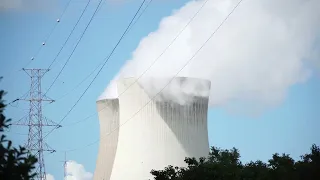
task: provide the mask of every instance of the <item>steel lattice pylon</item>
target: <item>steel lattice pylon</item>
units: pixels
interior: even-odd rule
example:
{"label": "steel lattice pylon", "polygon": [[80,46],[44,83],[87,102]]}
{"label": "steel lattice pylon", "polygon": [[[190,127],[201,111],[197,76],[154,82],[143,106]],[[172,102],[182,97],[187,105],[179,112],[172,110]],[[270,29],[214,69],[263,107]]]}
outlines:
{"label": "steel lattice pylon", "polygon": [[31,84],[29,92],[29,96],[19,99],[20,100],[29,101],[29,115],[27,118],[19,120],[19,121],[12,124],[17,125],[28,126],[29,129],[28,134],[28,140],[25,146],[31,154],[35,155],[38,159],[36,166],[35,172],[37,173],[37,180],[46,180],[46,175],[44,159],[44,152],[47,151],[52,153],[56,151],[49,147],[47,143],[44,142],[43,135],[43,128],[46,126],[51,126],[54,128],[62,127],[61,126],[46,118],[42,114],[42,102],[45,101],[51,103],[55,101],[45,96],[42,92],[41,85],[41,80],[44,75],[50,70],[46,69],[22,69],[31,77]]}

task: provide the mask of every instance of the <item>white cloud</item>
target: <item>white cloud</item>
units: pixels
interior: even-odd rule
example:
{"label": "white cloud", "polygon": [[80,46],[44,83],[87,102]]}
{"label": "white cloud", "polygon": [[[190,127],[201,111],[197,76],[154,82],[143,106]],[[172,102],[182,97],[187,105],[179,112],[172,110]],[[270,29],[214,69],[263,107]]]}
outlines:
{"label": "white cloud", "polygon": [[0,9],[12,9],[17,7],[21,7],[22,5],[22,0],[0,0]]}
{"label": "white cloud", "polygon": [[92,180],[93,178],[93,177],[92,173],[86,171],[83,165],[78,163],[74,161],[70,161],[68,162],[67,163],[67,177],[65,177],[65,180]]}
{"label": "white cloud", "polygon": [[55,180],[54,176],[50,174],[47,174],[46,177],[47,180]]}
{"label": "white cloud", "polygon": [[[66,169],[67,175],[67,177],[65,177],[65,180],[92,180],[93,178],[93,177],[92,173],[86,171],[83,165],[78,163],[74,161],[69,161],[68,160]],[[50,174],[47,174],[46,177],[47,180],[55,180],[54,176]]]}
{"label": "white cloud", "polygon": [[34,10],[47,10],[52,9],[57,6],[56,5],[57,1],[53,0],[0,0],[0,11],[7,10],[17,10],[21,11],[29,10],[27,11]]}
{"label": "white cloud", "polygon": [[[231,102],[242,102],[248,104],[260,104],[269,106],[277,104],[283,100],[289,87],[307,80],[312,74],[310,63],[319,63],[319,53],[317,53],[316,42],[319,38],[320,26],[320,0],[244,0],[241,5],[201,51],[178,76],[183,76],[207,79],[211,81],[210,105],[225,105]],[[239,0],[209,0],[203,9],[177,40],[155,64],[144,77],[151,77],[174,76],[178,71],[191,57],[222,21]],[[188,3],[168,17],[163,18],[157,31],[151,33],[141,40],[135,51],[116,77],[139,77],[163,51],[199,8],[205,0],[197,0]],[[157,81],[150,82],[156,93],[163,88]],[[102,98],[110,98],[118,95],[106,91],[102,94]]]}

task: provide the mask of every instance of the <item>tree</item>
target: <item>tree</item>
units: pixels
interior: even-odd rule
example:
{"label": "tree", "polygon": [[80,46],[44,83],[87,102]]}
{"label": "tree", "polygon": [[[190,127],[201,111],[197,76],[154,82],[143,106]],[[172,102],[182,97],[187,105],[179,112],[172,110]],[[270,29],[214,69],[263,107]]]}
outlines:
{"label": "tree", "polygon": [[12,147],[12,141],[6,139],[6,137],[4,134],[5,129],[9,129],[9,124],[11,120],[6,118],[3,113],[6,106],[2,98],[5,94],[5,91],[0,91],[0,131],[1,135],[0,154],[0,180],[29,180],[34,178],[37,175],[31,171],[35,168],[35,164],[37,161],[36,157],[32,156],[28,152],[24,147],[20,146],[17,148]]}
{"label": "tree", "polygon": [[228,150],[224,150],[214,147],[211,148],[208,158],[201,158],[198,160],[194,158],[186,158],[185,161],[187,165],[186,167],[177,167],[169,166],[164,168],[164,170],[152,170],[151,173],[154,177],[155,180],[320,180],[320,149],[317,145],[312,145],[310,153],[301,156],[301,160],[296,162],[287,154],[280,155],[277,153],[273,154],[272,158],[266,163],[259,161],[254,161],[244,164],[239,160],[240,156],[239,151],[235,148]]}

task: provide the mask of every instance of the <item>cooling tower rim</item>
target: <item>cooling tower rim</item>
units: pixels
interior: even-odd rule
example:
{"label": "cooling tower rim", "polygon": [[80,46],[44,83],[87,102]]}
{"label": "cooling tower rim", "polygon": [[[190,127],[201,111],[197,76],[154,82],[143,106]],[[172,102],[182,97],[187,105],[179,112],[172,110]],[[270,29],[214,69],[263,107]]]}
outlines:
{"label": "cooling tower rim", "polygon": [[[172,79],[187,79],[191,80],[200,81],[206,82],[211,84],[211,81],[208,79],[193,77],[181,76],[177,76]],[[124,80],[133,79],[137,80],[137,78],[133,76],[129,76],[127,77],[122,77],[116,80],[118,81],[115,82],[119,82]],[[148,80],[148,78],[153,79],[170,79],[171,81],[172,77],[158,77],[154,76],[156,77],[146,77]]]}
{"label": "cooling tower rim", "polygon": [[95,102],[98,103],[102,103],[106,101],[114,101],[120,99],[118,98],[103,98],[105,99],[100,99]]}
{"label": "cooling tower rim", "polygon": [[[211,87],[211,81],[207,79],[191,77],[182,76],[178,76],[173,78],[171,77],[146,77],[155,80],[159,79],[160,80],[169,79],[171,80],[167,82],[178,80],[182,81],[187,79],[188,80],[196,81],[207,84],[209,90]],[[138,82],[139,85],[139,79],[138,79],[135,77],[122,77],[116,80],[117,84],[118,83],[126,81],[126,80]],[[119,97],[105,97],[101,98],[99,97],[97,101],[96,99],[96,103],[103,103],[101,102],[105,101],[119,100]],[[114,87],[117,88],[117,85]]]}

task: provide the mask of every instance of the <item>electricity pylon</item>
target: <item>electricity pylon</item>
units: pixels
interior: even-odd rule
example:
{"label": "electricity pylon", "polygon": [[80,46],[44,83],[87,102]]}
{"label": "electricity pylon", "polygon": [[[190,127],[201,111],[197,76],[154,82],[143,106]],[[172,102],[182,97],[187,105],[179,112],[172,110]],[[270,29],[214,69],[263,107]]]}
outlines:
{"label": "electricity pylon", "polygon": [[17,125],[28,126],[29,130],[28,131],[28,139],[27,143],[25,147],[28,149],[31,154],[37,157],[38,161],[36,165],[35,171],[37,174],[37,180],[46,180],[46,174],[44,158],[44,151],[52,153],[55,152],[48,144],[44,142],[43,135],[43,127],[50,126],[54,128],[59,128],[61,126],[46,118],[42,114],[42,102],[46,102],[51,103],[55,101],[45,96],[47,95],[42,93],[41,80],[44,75],[50,70],[48,69],[22,69],[27,73],[31,79],[31,83],[28,97],[17,99],[29,102],[29,115],[25,118],[13,123],[13,125]]}

